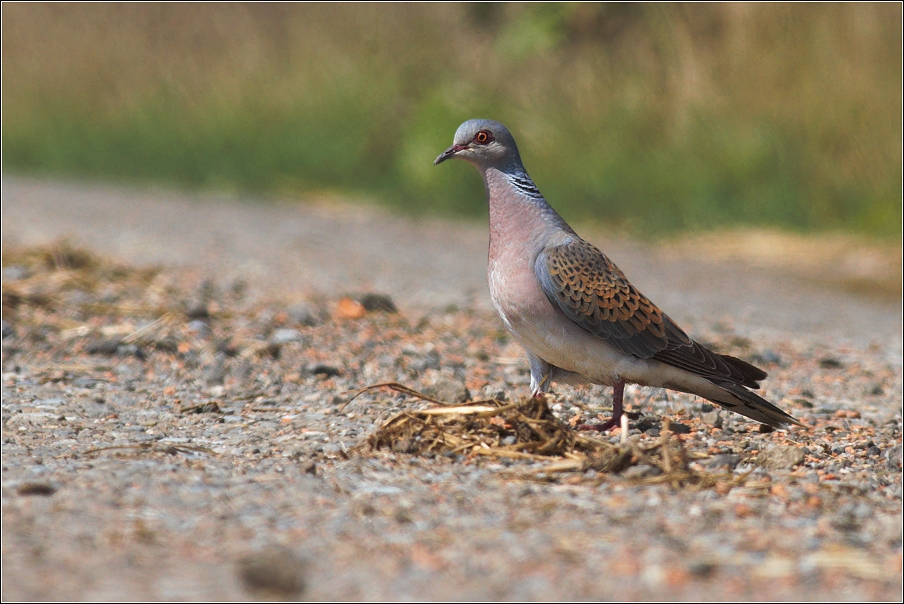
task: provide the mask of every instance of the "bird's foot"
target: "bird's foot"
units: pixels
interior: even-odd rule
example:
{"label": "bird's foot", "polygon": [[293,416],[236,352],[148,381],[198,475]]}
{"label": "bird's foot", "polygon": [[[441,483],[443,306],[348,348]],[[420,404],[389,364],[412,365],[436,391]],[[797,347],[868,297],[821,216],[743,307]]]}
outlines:
{"label": "bird's foot", "polygon": [[[622,427],[623,418],[632,420],[636,420],[640,418],[642,414],[633,412],[624,412],[613,416],[612,418],[600,424],[579,424],[577,427],[578,430],[604,432],[611,430],[617,427]],[[627,421],[625,421],[625,425],[627,425]]]}

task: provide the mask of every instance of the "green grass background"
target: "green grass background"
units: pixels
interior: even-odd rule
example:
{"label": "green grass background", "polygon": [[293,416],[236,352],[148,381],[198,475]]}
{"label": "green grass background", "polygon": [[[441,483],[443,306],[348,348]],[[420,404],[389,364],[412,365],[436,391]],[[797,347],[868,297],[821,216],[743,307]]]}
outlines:
{"label": "green grass background", "polygon": [[516,136],[528,170],[548,198],[567,217],[650,234],[723,226],[770,226],[802,231],[850,231],[882,238],[900,237],[902,180],[902,8],[900,4],[767,5],[585,4],[367,5],[2,4],[2,163],[4,172],[175,184],[183,187],[296,195],[335,194],[370,200],[407,212],[478,216],[486,213],[482,182],[468,165],[448,164],[435,168],[431,161],[449,145],[458,123],[475,116],[503,121]]}

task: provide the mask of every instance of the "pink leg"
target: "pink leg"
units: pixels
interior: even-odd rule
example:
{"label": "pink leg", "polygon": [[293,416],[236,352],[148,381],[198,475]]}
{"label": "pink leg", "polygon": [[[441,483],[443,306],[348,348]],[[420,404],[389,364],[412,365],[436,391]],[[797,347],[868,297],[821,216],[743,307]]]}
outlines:
{"label": "pink leg", "polygon": [[624,381],[619,381],[614,385],[613,396],[613,409],[612,418],[608,421],[600,425],[592,424],[582,424],[578,426],[578,430],[589,430],[602,432],[610,430],[620,425],[621,418],[623,414],[623,398],[625,383]]}

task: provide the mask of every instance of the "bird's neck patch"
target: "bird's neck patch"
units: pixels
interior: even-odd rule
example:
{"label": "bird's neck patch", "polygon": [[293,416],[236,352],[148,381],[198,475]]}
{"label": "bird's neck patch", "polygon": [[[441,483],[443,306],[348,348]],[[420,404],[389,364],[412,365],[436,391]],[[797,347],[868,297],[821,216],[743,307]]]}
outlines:
{"label": "bird's neck patch", "polygon": [[526,172],[518,172],[516,173],[506,173],[506,177],[509,183],[520,193],[535,199],[544,199],[538,188]]}

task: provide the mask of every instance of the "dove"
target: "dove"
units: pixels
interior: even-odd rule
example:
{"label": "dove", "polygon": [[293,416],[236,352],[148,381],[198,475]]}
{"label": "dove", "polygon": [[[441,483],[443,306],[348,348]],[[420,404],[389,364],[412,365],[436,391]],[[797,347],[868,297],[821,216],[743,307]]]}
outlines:
{"label": "dove", "polygon": [[476,167],[484,179],[489,205],[489,246],[487,276],[492,302],[507,329],[526,351],[533,397],[548,392],[552,383],[605,385],[613,388],[613,418],[593,429],[605,430],[620,425],[626,383],[693,394],[773,428],[801,425],[795,418],[755,393],[767,373],[744,360],[712,351],[691,338],[664,312],[630,283],[624,273],[600,250],[580,237],[548,203],[524,168],[514,137],[502,124],[491,120],[474,119],[464,122],[455,133],[452,145],[435,159],[435,166],[450,159],[464,160]]}

